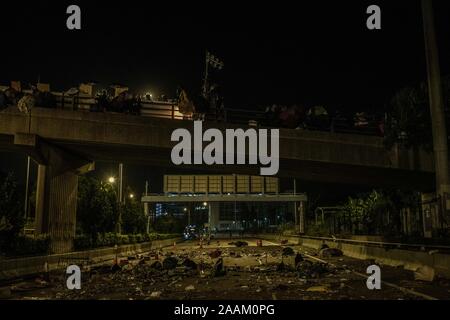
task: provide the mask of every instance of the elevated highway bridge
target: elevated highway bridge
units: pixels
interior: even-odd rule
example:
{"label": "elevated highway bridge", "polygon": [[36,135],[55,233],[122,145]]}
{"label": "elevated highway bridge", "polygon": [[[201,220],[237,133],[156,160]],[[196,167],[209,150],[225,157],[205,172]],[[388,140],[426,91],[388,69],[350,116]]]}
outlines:
{"label": "elevated highway bridge", "polygon": [[[27,153],[39,164],[37,194],[37,232],[48,233],[52,236],[52,247],[54,252],[64,252],[70,250],[75,232],[76,200],[78,181],[78,175],[93,169],[95,161],[111,161],[147,165],[170,168],[174,167],[170,157],[171,149],[176,143],[170,140],[172,131],[178,128],[193,130],[193,121],[136,116],[123,114],[103,113],[57,109],[34,108],[27,114],[19,112],[14,106],[0,112],[0,150]],[[279,177],[295,177],[304,181],[335,182],[369,186],[414,187],[418,190],[431,190],[434,185],[434,172],[432,155],[422,150],[403,150],[397,147],[390,150],[385,149],[382,137],[301,130],[280,129],[280,164]],[[182,165],[186,172],[194,170],[205,172],[255,174],[259,174],[259,165]],[[202,129],[217,128],[223,131],[227,128],[247,128],[230,123],[205,121]]]}

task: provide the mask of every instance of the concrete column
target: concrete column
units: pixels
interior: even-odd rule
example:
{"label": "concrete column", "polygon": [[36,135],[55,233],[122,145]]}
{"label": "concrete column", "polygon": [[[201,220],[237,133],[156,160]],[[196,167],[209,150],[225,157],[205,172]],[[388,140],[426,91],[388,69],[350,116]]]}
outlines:
{"label": "concrete column", "polygon": [[219,227],[220,215],[220,203],[218,202],[209,202],[209,212],[208,221],[210,229],[218,228]]}
{"label": "concrete column", "polygon": [[47,234],[50,236],[51,244],[50,250],[54,253],[59,253],[70,252],[73,248],[73,240],[75,235],[78,181],[78,175],[82,174],[94,169],[94,163],[84,158],[61,149],[47,142],[34,134],[22,133],[16,133],[14,137],[14,144],[21,148],[39,164],[38,169],[38,173],[36,199],[36,207],[35,230],[35,234]]}
{"label": "concrete column", "polygon": [[74,172],[68,171],[61,173],[54,173],[51,166],[39,165],[38,172],[38,181],[37,185],[35,230],[36,234],[46,234],[50,236],[51,242],[51,252],[56,253],[61,253],[73,251],[73,240],[75,236],[77,199],[78,177]]}

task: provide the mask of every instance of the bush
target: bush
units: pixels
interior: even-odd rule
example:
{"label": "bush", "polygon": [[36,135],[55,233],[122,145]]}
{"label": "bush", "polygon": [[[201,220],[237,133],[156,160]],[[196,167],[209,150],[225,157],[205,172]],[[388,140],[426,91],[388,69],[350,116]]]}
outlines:
{"label": "bush", "polygon": [[93,247],[93,243],[92,238],[86,235],[77,235],[74,240],[74,246],[75,250],[81,250],[88,249]]}
{"label": "bush", "polygon": [[128,236],[130,245],[131,244],[135,244],[136,242],[136,236],[132,234],[131,234],[129,235]]}
{"label": "bush", "polygon": [[16,239],[23,245],[32,245],[24,243],[28,240],[26,239],[22,239],[20,234],[25,224],[23,210],[22,196],[19,192],[17,182],[13,174],[9,174],[6,176],[0,173],[0,251],[5,253],[12,252],[17,249]]}
{"label": "bush", "polygon": [[328,228],[324,225],[308,225],[306,231],[306,235],[311,236],[315,236],[319,237],[329,236],[329,232]]}
{"label": "bush", "polygon": [[77,235],[74,241],[75,250],[83,250],[101,247],[111,247],[115,245],[135,244],[157,240],[161,240],[168,239],[181,236],[178,234],[165,234],[151,233],[122,235],[115,233],[105,233],[103,234],[97,234],[95,242],[90,235]]}
{"label": "bush", "polygon": [[120,244],[129,244],[129,239],[128,235],[121,235],[120,234],[119,239]]}
{"label": "bush", "polygon": [[46,235],[37,236],[33,238],[28,236],[20,235],[11,240],[8,250],[5,252],[7,256],[16,256],[33,255],[46,254],[49,252],[50,244],[50,238]]}

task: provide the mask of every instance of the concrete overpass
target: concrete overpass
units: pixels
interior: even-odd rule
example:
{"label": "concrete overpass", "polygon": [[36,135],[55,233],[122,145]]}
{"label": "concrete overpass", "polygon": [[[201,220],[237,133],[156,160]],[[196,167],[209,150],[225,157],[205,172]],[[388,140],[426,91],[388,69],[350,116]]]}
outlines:
{"label": "concrete overpass", "polygon": [[[56,109],[33,108],[30,114],[20,113],[15,107],[0,111],[0,150],[26,153],[31,156],[39,163],[37,199],[37,232],[49,233],[53,240],[52,247],[55,252],[62,252],[70,250],[75,232],[76,202],[78,175],[94,169],[94,161],[110,161],[167,167],[176,167],[171,163],[170,152],[175,143],[170,141],[171,132],[178,128],[186,128],[192,131],[193,121],[143,117],[120,114],[87,112]],[[425,190],[433,188],[434,180],[432,155],[420,150],[407,151],[397,148],[386,150],[380,137],[344,134],[335,134],[326,132],[280,129],[280,166],[279,177],[296,177],[305,181],[335,182],[373,186],[407,186]],[[197,169],[207,172],[259,174],[259,166],[239,165],[199,166],[182,166],[188,170]],[[205,131],[209,127],[221,129],[238,127],[230,124],[208,122],[203,125]]]}

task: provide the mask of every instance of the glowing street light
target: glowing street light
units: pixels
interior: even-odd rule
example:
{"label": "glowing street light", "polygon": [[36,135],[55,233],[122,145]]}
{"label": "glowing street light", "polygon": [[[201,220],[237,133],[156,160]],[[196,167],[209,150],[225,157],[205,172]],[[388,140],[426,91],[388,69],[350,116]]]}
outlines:
{"label": "glowing street light", "polygon": [[132,194],[129,194],[129,198],[132,199],[134,198],[134,194],[130,193]]}
{"label": "glowing street light", "polygon": [[207,206],[207,202],[203,202],[203,206],[207,207],[205,206]]}
{"label": "glowing street light", "polygon": [[115,178],[112,176],[108,178],[108,182],[112,184],[113,183],[115,183]]}

